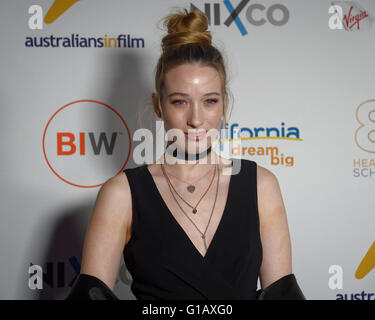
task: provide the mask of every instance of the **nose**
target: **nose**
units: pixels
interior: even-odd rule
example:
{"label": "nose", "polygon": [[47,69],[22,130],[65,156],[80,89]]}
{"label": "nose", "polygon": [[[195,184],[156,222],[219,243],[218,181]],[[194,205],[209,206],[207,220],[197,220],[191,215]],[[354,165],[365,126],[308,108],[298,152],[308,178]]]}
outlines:
{"label": "nose", "polygon": [[202,111],[198,103],[194,103],[196,104],[192,104],[191,110],[190,110],[188,118],[188,125],[193,126],[191,127],[197,128],[201,127],[204,121]]}

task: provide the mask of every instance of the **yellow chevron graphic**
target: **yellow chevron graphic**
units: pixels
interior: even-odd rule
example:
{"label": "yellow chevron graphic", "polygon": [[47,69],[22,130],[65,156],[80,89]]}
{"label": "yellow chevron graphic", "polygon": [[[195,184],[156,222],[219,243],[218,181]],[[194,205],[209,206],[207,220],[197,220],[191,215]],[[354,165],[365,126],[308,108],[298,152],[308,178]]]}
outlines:
{"label": "yellow chevron graphic", "polygon": [[357,279],[361,279],[367,275],[371,270],[375,268],[375,240],[362,260],[356,271],[355,276]]}
{"label": "yellow chevron graphic", "polygon": [[54,2],[48,11],[44,19],[44,23],[49,24],[53,22],[58,18],[73,5],[80,0],[55,0]]}

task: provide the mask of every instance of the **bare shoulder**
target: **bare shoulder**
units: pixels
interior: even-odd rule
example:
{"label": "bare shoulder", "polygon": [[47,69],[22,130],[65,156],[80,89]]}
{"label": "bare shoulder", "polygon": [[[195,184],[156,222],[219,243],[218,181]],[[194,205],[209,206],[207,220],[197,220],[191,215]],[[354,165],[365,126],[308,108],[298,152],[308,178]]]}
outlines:
{"label": "bare shoulder", "polygon": [[129,183],[126,175],[124,172],[120,172],[106,181],[99,190],[97,198],[95,205],[95,209],[98,209],[98,206],[102,206],[112,210],[106,210],[102,212],[102,214],[111,215],[118,215],[117,217],[121,219],[127,219],[128,209],[131,203],[131,193]]}
{"label": "bare shoulder", "polygon": [[267,168],[257,165],[257,185],[258,201],[258,205],[260,220],[261,224],[266,222],[270,222],[271,218],[279,219],[281,215],[285,217],[285,210],[280,188],[279,182],[275,174]]}
{"label": "bare shoulder", "polygon": [[[120,223],[126,226],[126,230],[128,231],[132,218],[132,200],[131,191],[127,176],[123,171],[119,172],[119,173],[107,180],[99,190],[93,214],[101,214],[106,215],[108,219],[111,219],[115,222]],[[124,233],[126,243],[129,239],[129,234]]]}
{"label": "bare shoulder", "polygon": [[258,189],[261,188],[266,188],[275,187],[275,185],[278,185],[278,180],[276,176],[273,172],[266,168],[257,164],[257,185]]}
{"label": "bare shoulder", "polygon": [[121,193],[121,195],[125,195],[130,196],[130,188],[127,176],[123,171],[121,171],[114,176],[108,179],[103,185],[101,189],[109,189],[117,193]]}

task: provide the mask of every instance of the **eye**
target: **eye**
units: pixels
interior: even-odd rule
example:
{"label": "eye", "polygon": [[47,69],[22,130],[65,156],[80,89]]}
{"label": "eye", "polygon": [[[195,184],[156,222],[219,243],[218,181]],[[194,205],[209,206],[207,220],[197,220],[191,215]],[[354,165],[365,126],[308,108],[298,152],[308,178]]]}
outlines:
{"label": "eye", "polygon": [[218,99],[216,99],[212,98],[214,99],[209,99],[205,100],[206,103],[211,105],[217,103],[218,101]]}
{"label": "eye", "polygon": [[175,105],[181,105],[186,102],[184,100],[176,99],[178,100],[173,100],[171,103]]}

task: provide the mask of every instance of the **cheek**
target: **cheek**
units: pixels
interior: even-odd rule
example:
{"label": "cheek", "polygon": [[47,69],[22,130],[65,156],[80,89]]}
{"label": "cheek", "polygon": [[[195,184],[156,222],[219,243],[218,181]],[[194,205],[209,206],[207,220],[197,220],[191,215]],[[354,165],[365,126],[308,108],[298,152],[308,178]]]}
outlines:
{"label": "cheek", "polygon": [[166,126],[169,128],[173,128],[178,127],[184,124],[184,122],[185,118],[183,113],[173,108],[166,108],[165,113],[165,117],[164,121]]}
{"label": "cheek", "polygon": [[222,108],[218,108],[215,113],[212,117],[211,127],[218,129],[216,130],[220,130],[221,124],[221,119],[223,115],[223,111]]}
{"label": "cheek", "polygon": [[212,120],[212,122],[216,123],[220,123],[221,118],[223,115],[223,107],[221,106],[219,106],[213,110],[211,110],[211,114],[210,117]]}

